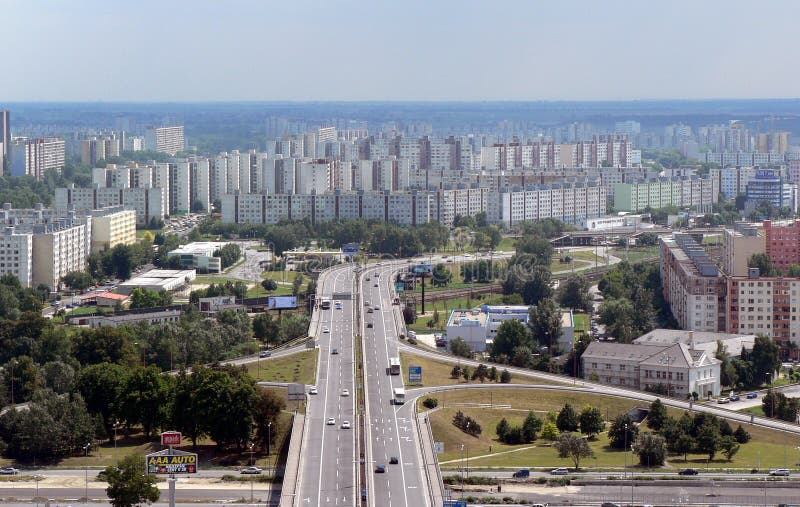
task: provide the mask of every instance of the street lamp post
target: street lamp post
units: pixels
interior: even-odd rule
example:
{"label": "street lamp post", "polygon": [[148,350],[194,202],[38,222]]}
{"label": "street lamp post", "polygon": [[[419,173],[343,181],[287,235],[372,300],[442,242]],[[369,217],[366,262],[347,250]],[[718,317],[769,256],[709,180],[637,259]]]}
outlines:
{"label": "street lamp post", "polygon": [[[249,446],[250,454],[250,463],[252,466],[253,462],[253,451],[254,445],[252,442]],[[254,496],[253,487],[253,477],[250,478],[251,492],[251,497],[250,502],[252,505]]]}
{"label": "street lamp post", "polygon": [[38,474],[34,476],[34,479],[36,483],[36,503],[37,507],[38,507],[39,503],[39,481],[41,481],[44,477]]}
{"label": "street lamp post", "polygon": [[89,499],[88,498],[88,451],[91,446],[91,443],[87,443],[82,447],[85,452],[86,463],[85,464],[85,490],[84,503],[87,503]]}
{"label": "street lamp post", "polygon": [[624,425],[624,478],[627,479],[627,443],[628,427],[627,423],[625,424]]}
{"label": "street lamp post", "polygon": [[271,428],[272,422],[270,421],[267,426],[268,428],[267,449],[267,468],[269,468],[269,463],[271,452],[271,446],[270,448],[271,440]]}

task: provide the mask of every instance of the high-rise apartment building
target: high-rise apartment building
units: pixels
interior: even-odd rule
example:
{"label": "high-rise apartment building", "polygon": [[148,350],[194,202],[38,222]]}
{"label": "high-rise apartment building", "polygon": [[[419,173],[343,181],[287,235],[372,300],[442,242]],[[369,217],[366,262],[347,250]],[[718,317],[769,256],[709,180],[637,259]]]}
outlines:
{"label": "high-rise apartment building", "polygon": [[712,204],[718,202],[719,190],[717,181],[713,179],[692,177],[693,178],[662,178],[632,183],[616,183],[614,190],[614,206],[617,211],[640,212],[647,208],[657,209],[669,206],[688,207],[700,211],[711,210]]}
{"label": "high-rise apartment building", "polygon": [[145,131],[145,149],[165,153],[174,156],[177,152],[185,150],[184,126],[170,126],[160,127],[148,126]]}
{"label": "high-rise apartment building", "polygon": [[128,245],[136,243],[136,211],[132,209],[125,209],[122,207],[112,209],[92,211],[91,234],[91,251],[94,252],[111,249],[117,245]]}
{"label": "high-rise apartment building", "polygon": [[800,264],[800,220],[793,220],[778,222],[774,222],[766,219],[763,223],[763,232],[765,239],[765,245],[766,253],[772,261],[776,268],[786,271],[790,266]]}
{"label": "high-rise apartment building", "polygon": [[61,138],[49,138],[20,139],[11,144],[11,168],[10,175],[15,176],[31,176],[38,180],[42,180],[46,172],[50,170],[61,171],[65,163],[65,143]]}
{"label": "high-rise apartment building", "polygon": [[765,253],[765,235],[760,232],[756,227],[749,224],[736,224],[735,230],[725,229],[723,233],[722,258],[722,268],[726,275],[731,276],[747,276],[748,272],[748,260],[754,255],[760,253]]}
{"label": "high-rise apartment building", "polygon": [[121,151],[120,140],[113,136],[88,139],[81,141],[81,160],[83,164],[90,165],[95,165],[98,160],[104,160],[110,157],[118,157]]}
{"label": "high-rise apartment building", "polygon": [[11,139],[10,116],[10,110],[0,110],[0,176],[11,173],[10,162]]}

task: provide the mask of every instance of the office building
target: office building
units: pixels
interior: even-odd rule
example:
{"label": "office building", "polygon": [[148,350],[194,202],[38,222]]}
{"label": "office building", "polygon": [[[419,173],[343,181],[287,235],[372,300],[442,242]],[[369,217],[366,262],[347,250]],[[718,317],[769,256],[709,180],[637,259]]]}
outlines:
{"label": "office building", "polygon": [[765,253],[766,249],[765,235],[760,232],[758,228],[750,224],[741,223],[735,225],[735,229],[726,229],[723,231],[722,260],[722,268],[726,275],[733,276],[746,276],[748,272],[748,261],[754,254]]}
{"label": "office building", "polygon": [[165,153],[174,156],[185,149],[184,126],[166,126],[160,127],[148,126],[145,131],[145,149]]}
{"label": "office building", "polygon": [[797,349],[800,344],[800,320],[798,320],[798,309],[800,309],[800,278],[761,277],[758,268],[750,268],[748,277],[728,277],[727,282],[726,328],[728,333],[739,333],[762,334],[770,337],[781,346],[784,358],[798,359]]}
{"label": "office building", "polygon": [[626,344],[594,341],[589,345],[581,357],[583,368],[584,378],[591,379],[606,385],[630,388],[653,392],[661,392],[678,399],[686,399],[689,394],[696,393],[700,396],[719,396],[721,388],[720,374],[721,362],[713,354],[703,349],[692,348],[691,344],[681,342],[671,345],[656,345]]}
{"label": "office building", "polygon": [[784,191],[784,184],[782,176],[778,170],[761,169],[757,170],[754,178],[747,183],[746,188],[745,210],[750,210],[754,209],[762,203],[767,202],[776,208],[787,206],[791,207],[796,204],[792,198],[790,188],[788,196]]}
{"label": "office building", "polygon": [[[785,272],[793,265],[800,265],[800,220],[777,221],[765,220],[763,223],[763,232],[765,243],[765,249],[766,253],[775,266],[777,268]],[[747,274],[747,271],[737,274],[743,276]]]}
{"label": "office building", "polygon": [[[484,352],[489,350],[502,323],[508,320],[515,320],[527,324],[530,317],[531,307],[523,305],[484,305],[479,309],[458,309],[452,310],[446,326],[448,342],[460,337],[466,342],[474,352]],[[557,348],[561,353],[571,350],[574,339],[574,325],[571,311],[564,311],[562,317],[562,332],[558,344],[549,344]]]}
{"label": "office building", "polygon": [[177,257],[180,259],[182,267],[186,269],[194,269],[202,273],[218,273],[222,271],[221,257],[215,255],[219,250],[228,244],[224,242],[194,242],[182,246],[168,253],[168,258]]}
{"label": "office building", "polygon": [[23,139],[15,140],[11,145],[11,168],[10,175],[15,176],[31,176],[40,181],[44,178],[46,172],[52,170],[60,173],[65,163],[65,143],[63,139],[51,137],[47,138]]}
{"label": "office building", "polygon": [[671,311],[681,328],[687,330],[716,332],[725,328],[724,296],[725,279],[700,245],[688,235],[675,233],[672,237],[660,237],[660,274],[665,302],[669,304]]}

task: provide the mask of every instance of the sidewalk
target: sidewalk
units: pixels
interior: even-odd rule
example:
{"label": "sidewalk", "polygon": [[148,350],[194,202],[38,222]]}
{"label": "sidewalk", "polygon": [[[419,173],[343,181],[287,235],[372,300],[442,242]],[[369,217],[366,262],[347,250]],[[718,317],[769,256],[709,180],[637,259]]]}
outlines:
{"label": "sidewalk", "polygon": [[305,418],[304,414],[295,414],[293,420],[291,435],[281,492],[280,503],[280,507],[290,507],[294,505],[295,497],[297,490],[299,476],[300,454],[303,438]]}

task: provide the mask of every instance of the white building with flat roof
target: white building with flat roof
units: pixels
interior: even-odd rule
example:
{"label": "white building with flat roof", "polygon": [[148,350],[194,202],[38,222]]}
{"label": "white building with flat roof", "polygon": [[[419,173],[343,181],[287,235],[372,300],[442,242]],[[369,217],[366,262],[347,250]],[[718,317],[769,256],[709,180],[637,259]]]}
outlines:
{"label": "white building with flat roof", "polygon": [[135,288],[139,288],[148,289],[160,292],[176,290],[190,283],[196,278],[196,272],[194,269],[188,270],[167,270],[153,269],[127,281],[123,282],[118,285],[117,292],[124,294],[131,294]]}
{"label": "white building with flat roof", "polygon": [[183,267],[189,269],[194,269],[200,272],[213,273],[218,273],[222,271],[221,258],[214,255],[217,251],[230,243],[222,242],[194,242],[182,246],[168,253],[169,258],[176,257],[180,258]]}

